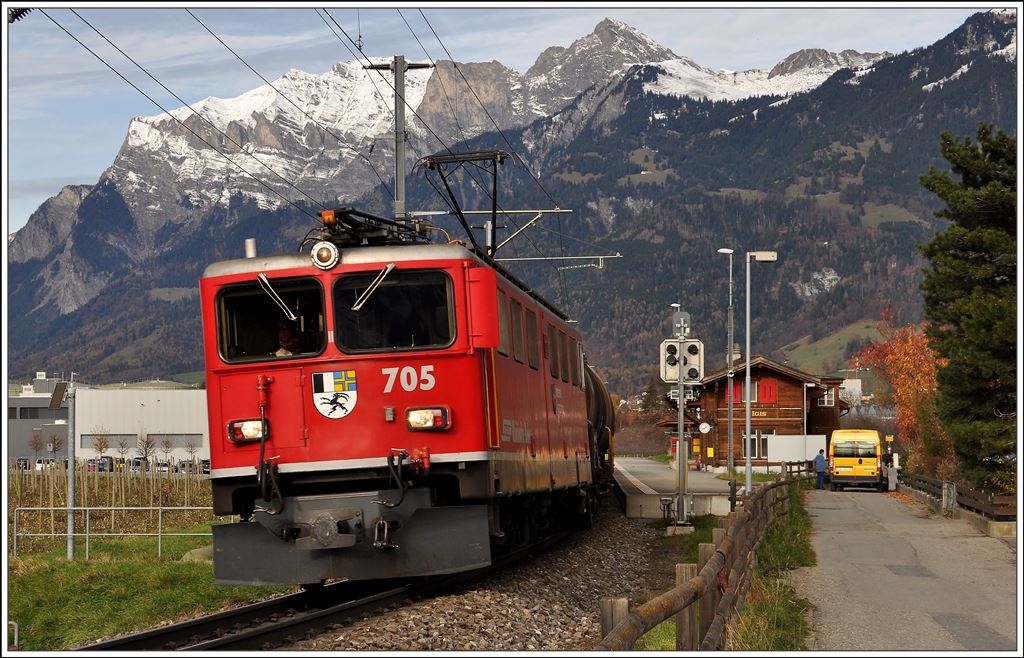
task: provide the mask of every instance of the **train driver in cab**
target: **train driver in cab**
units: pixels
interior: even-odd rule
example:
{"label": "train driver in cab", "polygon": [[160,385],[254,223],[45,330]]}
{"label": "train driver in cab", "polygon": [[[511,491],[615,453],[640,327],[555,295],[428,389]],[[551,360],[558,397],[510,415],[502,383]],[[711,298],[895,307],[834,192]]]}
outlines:
{"label": "train driver in cab", "polygon": [[297,354],[301,351],[300,340],[297,329],[294,322],[286,319],[281,319],[276,324],[278,343],[278,349],[273,354],[278,357],[291,356]]}

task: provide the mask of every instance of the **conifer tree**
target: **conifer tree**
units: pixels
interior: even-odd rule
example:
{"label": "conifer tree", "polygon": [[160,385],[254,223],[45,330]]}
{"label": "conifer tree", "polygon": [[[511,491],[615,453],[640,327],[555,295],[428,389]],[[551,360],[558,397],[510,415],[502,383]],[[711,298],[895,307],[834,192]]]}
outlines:
{"label": "conifer tree", "polygon": [[950,226],[919,248],[932,264],[922,282],[930,345],[949,362],[937,372],[937,404],[939,417],[952,440],[962,476],[979,486],[1001,491],[1015,491],[1016,453],[1016,296],[1016,139],[982,122],[975,143],[968,137],[961,140],[943,132],[940,151],[952,167],[952,173],[931,168],[921,184],[947,204],[935,214],[950,221]]}

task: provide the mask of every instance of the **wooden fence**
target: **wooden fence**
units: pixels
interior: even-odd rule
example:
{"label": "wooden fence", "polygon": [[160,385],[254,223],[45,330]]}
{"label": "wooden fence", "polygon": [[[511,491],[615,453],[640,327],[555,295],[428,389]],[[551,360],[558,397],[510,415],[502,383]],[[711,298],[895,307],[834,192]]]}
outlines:
{"label": "wooden fence", "polygon": [[676,565],[676,587],[629,611],[627,598],[603,599],[601,604],[604,638],[596,649],[618,651],[629,650],[640,637],[668,618],[676,617],[676,650],[720,650],[726,646],[726,626],[740,614],[757,561],[757,553],[768,528],[775,519],[788,513],[790,485],[799,478],[813,477],[808,468],[809,462],[800,462],[798,466],[784,468],[784,477],[777,482],[757,486],[753,495],[744,497],[742,506],[719,520],[719,527],[713,530],[712,543],[701,543],[698,548],[698,563]]}

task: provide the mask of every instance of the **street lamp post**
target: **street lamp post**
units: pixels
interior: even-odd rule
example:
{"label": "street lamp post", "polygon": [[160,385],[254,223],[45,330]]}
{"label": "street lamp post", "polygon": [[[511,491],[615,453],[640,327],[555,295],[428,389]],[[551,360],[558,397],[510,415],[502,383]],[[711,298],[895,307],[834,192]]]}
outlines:
{"label": "street lamp post", "polygon": [[745,347],[745,386],[744,390],[745,414],[745,423],[744,446],[746,476],[745,481],[745,490],[748,496],[752,494],[752,482],[751,447],[750,441],[751,433],[751,411],[750,407],[751,391],[751,379],[750,364],[751,360],[750,333],[750,265],[751,261],[768,262],[777,261],[777,251],[748,251],[745,258],[746,266],[746,294],[745,298],[746,308]]}
{"label": "street lamp post", "polygon": [[727,390],[728,402],[728,442],[727,465],[730,478],[734,476],[734,446],[733,433],[734,413],[733,409],[734,397],[733,376],[734,378],[733,343],[733,301],[732,297],[733,283],[732,273],[733,269],[733,256],[734,250],[729,248],[720,248],[717,253],[729,254],[729,293],[727,347],[727,368],[728,386]]}

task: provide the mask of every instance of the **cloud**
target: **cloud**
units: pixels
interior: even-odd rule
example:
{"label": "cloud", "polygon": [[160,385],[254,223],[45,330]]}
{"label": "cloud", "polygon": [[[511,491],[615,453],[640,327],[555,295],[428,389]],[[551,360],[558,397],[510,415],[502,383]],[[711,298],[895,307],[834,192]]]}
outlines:
{"label": "cloud", "polygon": [[48,198],[57,194],[64,186],[80,184],[92,185],[96,183],[99,178],[101,171],[96,173],[27,179],[12,179],[8,181],[8,199],[20,201],[42,197]]}

